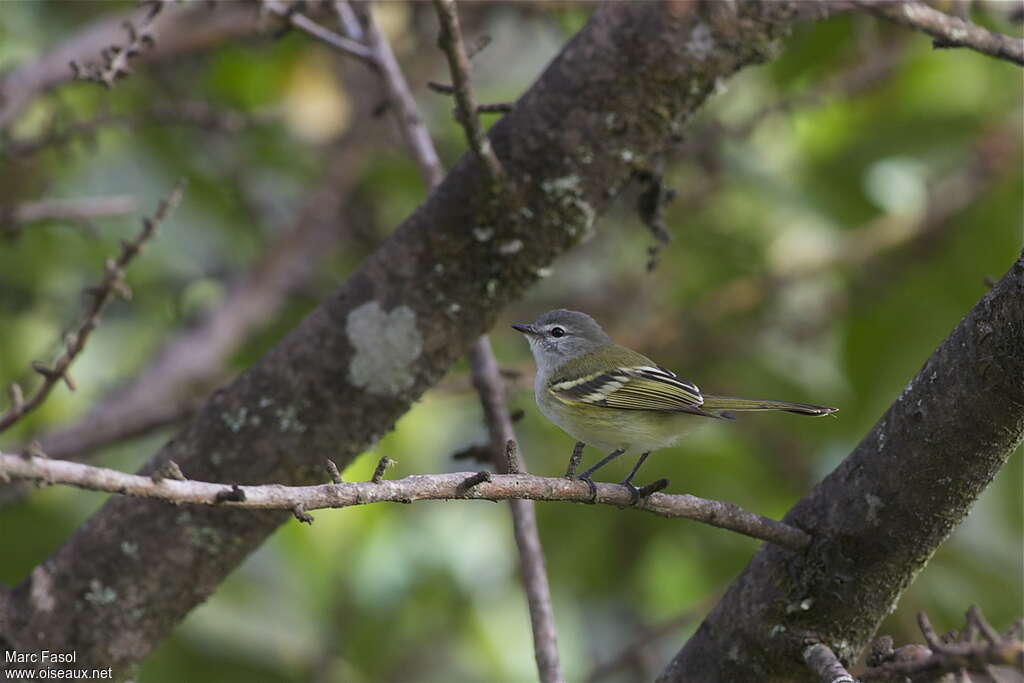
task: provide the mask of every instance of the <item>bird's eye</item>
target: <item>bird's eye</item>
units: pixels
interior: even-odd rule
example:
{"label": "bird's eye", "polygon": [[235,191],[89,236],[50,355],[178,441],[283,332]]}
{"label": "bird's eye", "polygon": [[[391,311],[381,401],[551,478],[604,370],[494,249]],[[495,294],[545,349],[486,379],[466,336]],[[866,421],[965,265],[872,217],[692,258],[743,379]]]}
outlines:
{"label": "bird's eye", "polygon": [[551,329],[551,335],[556,338],[563,337],[566,333],[564,329],[560,327],[555,327]]}

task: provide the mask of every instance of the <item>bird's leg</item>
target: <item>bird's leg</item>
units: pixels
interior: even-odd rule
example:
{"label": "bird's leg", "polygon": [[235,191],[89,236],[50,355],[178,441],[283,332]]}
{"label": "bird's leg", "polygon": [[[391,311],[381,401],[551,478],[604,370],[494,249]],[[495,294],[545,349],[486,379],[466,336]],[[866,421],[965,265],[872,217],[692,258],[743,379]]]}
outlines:
{"label": "bird's leg", "polygon": [[640,491],[631,481],[639,469],[650,454],[650,450],[641,454],[629,473],[625,479],[619,482],[629,490],[631,497],[631,505],[634,506],[639,502],[640,496]]}
{"label": "bird's leg", "polygon": [[577,441],[575,445],[565,474],[565,478],[570,479],[576,479],[576,469],[581,461],[585,444],[581,441]]}
{"label": "bird's leg", "polygon": [[585,481],[589,486],[591,493],[591,500],[588,502],[592,503],[596,501],[597,493],[596,486],[590,477],[594,472],[621,455],[626,451],[623,449],[617,449],[596,464],[579,475],[575,478]]}
{"label": "bird's leg", "polygon": [[669,483],[668,479],[663,478],[639,488],[632,483],[633,478],[639,469],[650,454],[650,452],[644,452],[634,465],[628,475],[621,483],[624,486],[630,491],[631,497],[631,505],[635,507],[641,498],[649,495],[666,487]]}

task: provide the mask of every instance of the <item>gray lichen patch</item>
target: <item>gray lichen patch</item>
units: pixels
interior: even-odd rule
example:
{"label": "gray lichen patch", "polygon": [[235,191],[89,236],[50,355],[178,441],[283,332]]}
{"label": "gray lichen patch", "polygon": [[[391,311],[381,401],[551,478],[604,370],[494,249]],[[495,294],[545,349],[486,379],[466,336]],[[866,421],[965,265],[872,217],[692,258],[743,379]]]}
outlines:
{"label": "gray lichen patch", "polygon": [[350,342],[355,351],[349,370],[349,378],[353,385],[379,395],[394,396],[412,386],[414,379],[412,367],[422,351],[423,340],[416,324],[416,314],[407,306],[401,305],[389,312],[384,311],[377,301],[370,301],[352,310],[347,317],[346,330]]}
{"label": "gray lichen patch", "polygon": [[33,605],[36,609],[42,612],[49,612],[53,610],[56,605],[56,603],[53,593],[54,586],[52,577],[43,564],[39,565],[32,572],[31,577],[30,598]]}
{"label": "gray lichen patch", "polygon": [[298,410],[293,404],[286,407],[275,411],[279,431],[283,433],[289,432],[304,433],[308,427],[299,419]]}
{"label": "gray lichen patch", "polygon": [[698,61],[702,62],[708,59],[714,53],[715,47],[715,42],[710,29],[707,24],[700,23],[695,26],[690,35],[689,39],[685,44],[684,48],[687,53]]}
{"label": "gray lichen patch", "polygon": [[232,432],[237,433],[242,429],[246,422],[248,414],[248,410],[244,406],[239,408],[236,413],[222,412],[221,418]]}
{"label": "gray lichen patch", "polygon": [[562,209],[564,224],[564,228],[573,236],[580,236],[581,241],[586,241],[593,233],[592,229],[596,218],[596,211],[593,206],[586,201],[579,176],[572,174],[544,181],[541,185],[542,190],[552,202]]}
{"label": "gray lichen patch", "polygon": [[116,601],[117,597],[116,591],[111,587],[107,586],[103,586],[99,580],[94,578],[90,582],[90,589],[84,596],[85,600],[97,606],[108,605]]}

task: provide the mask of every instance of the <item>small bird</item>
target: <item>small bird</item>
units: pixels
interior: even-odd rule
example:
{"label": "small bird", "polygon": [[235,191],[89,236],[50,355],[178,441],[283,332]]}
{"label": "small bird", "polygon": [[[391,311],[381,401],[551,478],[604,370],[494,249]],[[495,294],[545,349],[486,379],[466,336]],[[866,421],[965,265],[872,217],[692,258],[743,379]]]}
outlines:
{"label": "small bird", "polygon": [[[697,386],[630,349],[616,345],[593,318],[584,313],[563,309],[545,312],[530,324],[513,324],[513,328],[526,336],[537,365],[534,388],[537,407],[548,419],[577,440],[566,476],[587,482],[594,498],[597,490],[591,478],[594,472],[622,454],[629,452],[642,454],[621,484],[630,489],[632,504],[669,484],[666,478],[638,489],[631,481],[651,452],[671,445],[706,418],[731,418],[730,411],[783,411],[802,415],[823,416],[837,412],[835,408],[785,401],[738,398],[703,394]],[[585,444],[604,450],[608,455],[583,473],[575,475]]]}

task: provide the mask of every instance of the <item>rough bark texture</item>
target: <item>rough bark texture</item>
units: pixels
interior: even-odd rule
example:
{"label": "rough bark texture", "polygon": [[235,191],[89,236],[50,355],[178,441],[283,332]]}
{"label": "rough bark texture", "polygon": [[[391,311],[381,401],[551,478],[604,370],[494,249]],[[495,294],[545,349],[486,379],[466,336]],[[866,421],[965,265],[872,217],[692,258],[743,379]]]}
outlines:
{"label": "rough bark texture", "polygon": [[865,646],[884,617],[894,609],[899,596],[960,521],[1024,437],[1024,253],[999,283],[975,306],[937,350],[849,457],[786,515],[784,521],[805,530],[816,539],[805,553],[794,553],[765,545],[661,676],[659,681],[816,681],[799,656],[807,639],[824,641],[848,666]]}
{"label": "rough bark texture", "polygon": [[[768,57],[775,40],[807,5],[785,2],[739,4],[740,16],[701,16],[696,2],[605,4],[491,133],[492,144],[510,177],[521,190],[521,205],[513,206],[490,191],[478,162],[465,157],[443,183],[368,261],[309,317],[231,385],[211,396],[194,418],[142,470],[149,473],[168,460],[176,461],[188,477],[226,482],[300,484],[324,480],[323,458],[330,457],[343,467],[393,426],[395,421],[489,327],[500,306],[519,295],[557,255],[580,240],[634,170],[667,144],[723,77]],[[178,506],[116,497],[111,500],[3,600],[0,645],[21,650],[75,650],[81,668],[112,666],[122,678],[290,514]]]}

